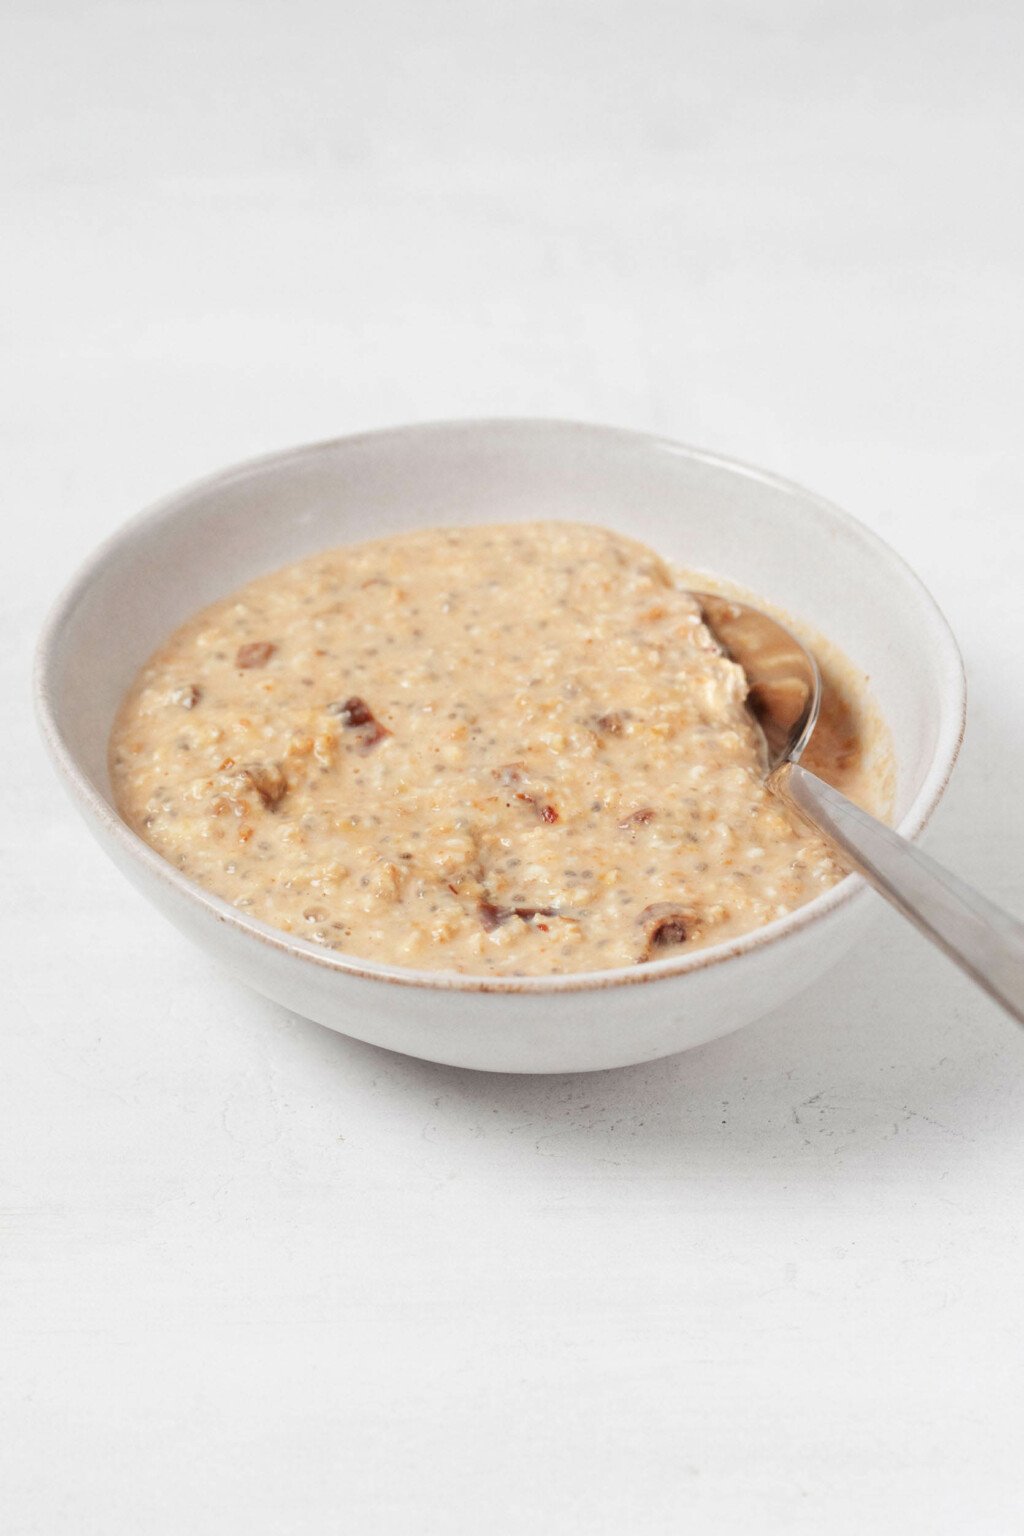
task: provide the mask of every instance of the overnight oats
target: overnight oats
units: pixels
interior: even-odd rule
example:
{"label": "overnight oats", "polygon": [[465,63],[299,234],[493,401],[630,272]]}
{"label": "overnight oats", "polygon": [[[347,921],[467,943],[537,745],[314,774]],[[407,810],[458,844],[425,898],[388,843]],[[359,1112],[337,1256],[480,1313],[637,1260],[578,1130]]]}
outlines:
{"label": "overnight oats", "polygon": [[[184,624],[145,666],[120,711],[111,742],[111,775],[122,817],[162,856],[196,883],[273,927],[358,958],[415,968],[503,975],[541,975],[634,965],[729,939],[784,915],[835,884],[844,874],[822,842],[802,831],[763,786],[761,737],[746,709],[744,674],[716,647],[686,586],[708,583],[674,570],[644,546],[601,527],[540,523],[421,531],[322,553],[252,582]],[[876,814],[888,811],[880,727],[850,671],[817,646],[826,686],[823,720],[803,761]]]}

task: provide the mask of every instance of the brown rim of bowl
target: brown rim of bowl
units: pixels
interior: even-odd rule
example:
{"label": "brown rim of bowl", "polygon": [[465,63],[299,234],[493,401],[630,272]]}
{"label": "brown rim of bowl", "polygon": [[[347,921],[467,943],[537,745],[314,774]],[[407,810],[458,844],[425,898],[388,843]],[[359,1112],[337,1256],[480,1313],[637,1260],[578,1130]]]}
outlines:
{"label": "brown rim of bowl", "polygon": [[865,892],[867,883],[857,874],[847,874],[835,886],[789,914],[731,940],[685,955],[628,967],[541,976],[498,977],[376,964],[319,947],[248,916],[185,877],[129,828],[78,765],[63,736],[54,713],[50,676],[55,639],[97,572],[124,541],[173,516],[182,501],[270,467],[371,440],[455,432],[547,431],[619,438],[640,447],[700,461],[798,497],[820,517],[839,524],[902,574],[934,629],[934,642],[942,647],[952,696],[943,705],[934,757],[916,796],[895,830],[914,840],[927,825],[949,782],[963,739],[966,720],[966,681],[961,654],[945,616],[917,574],[885,541],[849,514],[793,481],[728,457],[629,429],[544,418],[482,418],[409,424],[324,440],[263,455],[194,481],[143,510],[102,541],[67,584],[46,618],[36,651],[33,684],[34,701],[43,737],[53,760],[75,798],[137,862],[215,918],[265,945],[337,973],[389,984],[433,990],[519,994],[544,994],[646,984],[698,971],[776,943],[829,916]]}

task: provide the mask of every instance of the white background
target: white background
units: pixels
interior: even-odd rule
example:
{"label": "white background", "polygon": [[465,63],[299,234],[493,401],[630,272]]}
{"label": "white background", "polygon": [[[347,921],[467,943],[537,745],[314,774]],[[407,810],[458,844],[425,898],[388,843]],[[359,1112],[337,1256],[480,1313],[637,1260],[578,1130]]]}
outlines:
{"label": "white background", "polygon": [[683,1058],[591,1078],[495,1079],[400,1059],[330,1034],[243,990],[148,910],[94,848],[42,759],[27,705],[29,654],[47,603],[91,546],[137,508],[192,477],[277,446],[404,420],[480,414],[551,414],[641,427],[764,464],[827,494],[889,538],[929,583],[962,640],[971,686],[970,735],[931,846],[1002,902],[1024,912],[1022,302],[1024,127],[1020,4],[780,1],[321,4],[7,0],[2,13],[3,399],[3,990],[0,1524],[6,1536],[304,1536],[308,1533],[1007,1533],[1023,1529],[1024,1039],[989,1001],[884,909],[869,944],[784,1013]]}

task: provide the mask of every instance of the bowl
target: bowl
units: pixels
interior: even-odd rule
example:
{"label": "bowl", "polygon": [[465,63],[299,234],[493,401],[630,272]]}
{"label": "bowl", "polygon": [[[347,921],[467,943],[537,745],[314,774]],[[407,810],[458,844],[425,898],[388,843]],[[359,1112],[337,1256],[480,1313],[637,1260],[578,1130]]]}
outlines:
{"label": "bowl", "polygon": [[874,534],[822,499],[773,475],[665,440],[610,428],[562,422],[510,420],[412,425],[285,451],[227,470],[173,495],[117,532],[87,563],[57,603],[42,637],[37,660],[37,708],[51,757],[92,832],[133,884],[181,929],[257,990],[302,1015],[362,1040],[437,1062],[504,1072],[565,1072],[618,1067],[671,1054],[730,1032],[786,1002],[832,965],[861,935],[873,898],[852,874],[792,914],[730,942],[632,968],[534,978],[490,978],[389,967],[336,953],[273,929],[191,883],[132,832],[114,810],[106,750],[116,708],[138,669],[162,640],[192,613],[262,573],[330,546],[433,524],[568,519],[606,524],[643,540],[672,561],[728,579],[766,597],[833,641],[866,676],[891,732],[896,772],[895,824],[909,838],[917,837],[943,793],[962,735],[966,691],[958,648],[941,612],[909,567]]}

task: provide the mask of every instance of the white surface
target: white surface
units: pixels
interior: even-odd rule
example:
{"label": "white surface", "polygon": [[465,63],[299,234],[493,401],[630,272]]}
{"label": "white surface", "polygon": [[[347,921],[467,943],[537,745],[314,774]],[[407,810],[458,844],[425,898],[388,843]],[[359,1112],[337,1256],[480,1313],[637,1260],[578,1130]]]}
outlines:
{"label": "white surface", "polygon": [[571,415],[658,430],[776,468],[828,494],[891,539],[927,579],[962,638],[973,693],[968,744],[931,847],[1005,903],[1024,911],[1022,602],[1021,15],[1016,4],[488,5],[9,4],[3,14],[4,368],[4,692],[14,744],[5,755],[2,1323],[3,1531],[20,1533],[655,1532],[1013,1532],[1021,1527],[1024,1039],[956,972],[884,911],[874,942],[784,1016],[671,1062],[588,1079],[498,1080],[422,1065],[350,1043],[242,992],[137,900],[60,798],[24,708],[27,655],[49,597],[90,546],[138,506],[200,472],[276,445],[404,419],[490,412]]}

